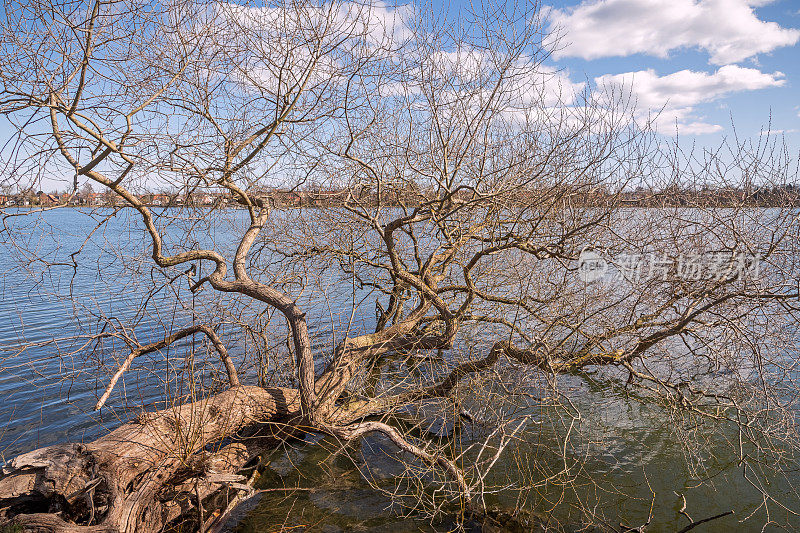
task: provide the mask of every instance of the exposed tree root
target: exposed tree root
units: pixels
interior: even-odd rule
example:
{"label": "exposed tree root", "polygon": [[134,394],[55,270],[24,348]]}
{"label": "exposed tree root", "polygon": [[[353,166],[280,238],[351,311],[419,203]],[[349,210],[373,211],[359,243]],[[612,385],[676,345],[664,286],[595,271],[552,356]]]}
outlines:
{"label": "exposed tree root", "polygon": [[[273,436],[287,435],[279,422],[293,419],[296,426],[300,408],[299,395],[296,390],[239,386],[209,398],[152,413],[147,413],[89,444],[63,444],[40,449],[16,457],[3,470],[0,480],[0,520],[21,525],[25,531],[100,532],[147,532],[160,530],[167,522],[180,514],[179,493],[184,492],[182,484],[189,483],[202,498],[229,481],[224,475],[237,471],[257,450],[248,448],[248,443],[229,443],[210,454],[212,445],[224,442],[247,428],[268,423]],[[164,487],[175,487],[171,493]]]}
{"label": "exposed tree root", "polygon": [[[410,442],[396,429],[387,423],[366,419],[372,415],[393,411],[402,405],[428,398],[448,396],[461,379],[493,366],[501,356],[540,366],[567,365],[546,359],[536,349],[520,350],[505,341],[496,343],[487,358],[458,365],[441,383],[394,396],[339,403],[333,401],[341,387],[321,378],[317,391],[322,399],[315,417],[304,416],[300,390],[237,386],[212,397],[152,413],[146,413],[92,443],[59,445],[28,452],[9,462],[0,476],[0,522],[12,522],[32,531],[81,531],[148,532],[161,530],[167,524],[190,517],[205,529],[250,491],[237,472],[254,457],[279,440],[304,431],[324,432],[348,443],[371,433],[381,433],[403,451],[434,467],[441,468],[455,484],[468,512],[475,516],[484,516],[486,511],[459,467],[445,455],[432,453]],[[214,514],[204,515],[204,502],[223,493],[225,502]],[[614,361],[622,360],[620,354],[614,354]]]}

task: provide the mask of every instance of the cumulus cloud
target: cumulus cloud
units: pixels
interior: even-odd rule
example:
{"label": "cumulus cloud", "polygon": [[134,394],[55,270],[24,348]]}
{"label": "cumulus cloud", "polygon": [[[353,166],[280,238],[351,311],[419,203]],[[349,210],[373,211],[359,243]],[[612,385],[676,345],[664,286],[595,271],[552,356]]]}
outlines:
{"label": "cumulus cloud", "polygon": [[697,116],[695,107],[700,104],[711,102],[736,92],[751,91],[785,85],[785,76],[782,72],[765,73],[756,69],[727,65],[712,73],[683,70],[660,77],[653,69],[613,75],[604,75],[594,79],[599,90],[629,93],[635,99],[640,117],[657,114],[656,125],[662,132],[677,125],[682,134],[706,134],[722,130],[721,126],[704,122],[702,118]]}
{"label": "cumulus cloud", "polygon": [[767,4],[772,0],[588,0],[573,8],[548,10],[552,29],[559,28],[564,32],[565,47],[557,52],[555,56],[572,56],[587,59],[643,53],[665,58],[671,50],[696,47],[709,52],[711,63],[720,65],[738,62],[761,53],[768,52],[780,47],[793,45],[800,40],[800,30],[781,27],[778,23],[760,20],[754,11],[755,7]]}
{"label": "cumulus cloud", "polygon": [[[507,125],[518,127],[527,123],[539,123],[554,120],[566,120],[587,84],[570,80],[570,71],[532,61],[530,57],[522,56],[507,62],[510,58],[501,54],[464,46],[455,50],[434,52],[428,56],[424,71],[434,74],[419,81],[439,84],[438,97],[440,101],[448,100],[458,105],[447,106],[454,114],[448,120],[469,120],[469,116],[489,104],[496,119],[505,121]],[[409,92],[409,85],[404,89]],[[441,109],[439,113],[447,113]]]}
{"label": "cumulus cloud", "polygon": [[788,134],[792,134],[800,132],[798,129],[793,128],[791,129],[781,129],[764,131],[763,134],[771,136],[783,136]]}
{"label": "cumulus cloud", "polygon": [[[344,82],[348,74],[343,67],[342,56],[370,55],[372,61],[393,56],[414,35],[408,25],[416,15],[415,5],[392,6],[380,0],[369,3],[353,2],[293,5],[263,6],[240,5],[232,2],[221,2],[211,5],[209,26],[216,36],[221,48],[236,55],[236,60],[228,62],[232,69],[229,75],[248,90],[256,89],[269,94],[285,94],[303,82],[307,75],[309,83]],[[319,49],[331,51],[318,58]]]}
{"label": "cumulus cloud", "polygon": [[353,18],[360,21],[368,40],[374,45],[383,46],[389,45],[398,46],[412,37],[412,32],[408,24],[414,17],[416,13],[416,7],[412,4],[391,7],[379,1],[364,7],[357,4],[346,4],[340,7],[341,16],[346,19]]}
{"label": "cumulus cloud", "polygon": [[[551,106],[571,105],[585,86],[585,82],[572,82],[568,70],[534,62],[529,57],[523,56],[515,60],[508,66],[503,65],[507,58],[501,55],[470,47],[463,47],[453,51],[437,51],[431,55],[429,64],[444,76],[458,81],[459,84],[471,86],[474,93],[480,93],[487,97],[492,93],[499,72],[503,69],[505,81],[499,86],[505,97],[501,99],[508,108],[523,109],[538,105]],[[481,87],[481,91],[475,91],[474,87]]]}

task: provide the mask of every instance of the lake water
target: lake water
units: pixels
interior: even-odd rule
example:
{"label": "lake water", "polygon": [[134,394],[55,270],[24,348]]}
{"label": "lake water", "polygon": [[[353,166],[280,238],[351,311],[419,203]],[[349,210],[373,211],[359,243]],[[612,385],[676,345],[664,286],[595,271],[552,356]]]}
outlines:
{"label": "lake water", "polygon": [[[85,348],[86,336],[99,333],[111,323],[133,330],[141,343],[156,338],[210,309],[224,309],[229,300],[206,290],[192,300],[183,284],[169,284],[152,296],[152,288],[165,284],[160,272],[138,258],[146,246],[137,219],[126,209],[83,241],[108,213],[67,209],[5,220],[15,231],[14,243],[3,232],[0,242],[0,462],[31,449],[60,442],[91,440],[134,416],[142,405],[153,408],[186,392],[186,375],[212,387],[218,382],[218,369],[190,356],[198,347],[186,342],[137,360],[100,413],[92,410],[108,376],[127,353],[124,344],[107,342],[98,351]],[[597,374],[590,379],[564,376],[559,387],[583,419],[582,429],[569,437],[573,450],[585,450],[586,456],[569,476],[543,482],[529,493],[526,502],[515,501],[518,493],[510,489],[488,499],[490,504],[508,508],[519,504],[537,515],[576,525],[585,518],[579,508],[593,507],[615,528],[622,522],[634,527],[646,522],[652,505],[653,518],[647,531],[676,531],[688,523],[680,513],[685,495],[687,512],[696,520],[733,510],[735,514],[699,527],[695,531],[761,531],[764,523],[800,527],[798,517],[782,507],[797,511],[800,499],[791,487],[800,483],[800,474],[760,475],[738,463],[724,429],[706,443],[700,457],[685,457],[681,439],[696,433],[670,419],[660,407],[632,399]],[[273,452],[261,487],[302,487],[297,493],[269,492],[240,526],[241,531],[276,531],[282,526],[318,531],[398,531],[447,530],[453,522],[431,523],[420,514],[398,519],[394,511],[402,511],[377,487],[391,492],[402,467],[392,446],[380,438],[364,439],[356,460],[346,457],[333,443],[308,439]],[[503,455],[487,482],[505,483],[523,470],[557,471],[564,459],[552,450],[572,428],[547,408],[531,404],[520,409],[530,420],[513,452]],[[329,351],[333,331],[352,320],[355,329],[370,329],[375,310],[363,305],[351,317],[350,290],[331,291],[332,300],[311,310],[309,320],[319,352]],[[246,337],[232,324],[223,324],[221,330],[235,358],[245,367],[244,381],[258,383]],[[206,231],[209,241],[224,243],[231,226],[219,225]],[[478,430],[465,425],[455,441],[465,446],[477,439]],[[780,501],[766,504],[758,483],[769,484],[769,492]],[[70,254],[78,251],[78,266],[73,269]],[[249,316],[259,316],[263,309],[248,310]]]}

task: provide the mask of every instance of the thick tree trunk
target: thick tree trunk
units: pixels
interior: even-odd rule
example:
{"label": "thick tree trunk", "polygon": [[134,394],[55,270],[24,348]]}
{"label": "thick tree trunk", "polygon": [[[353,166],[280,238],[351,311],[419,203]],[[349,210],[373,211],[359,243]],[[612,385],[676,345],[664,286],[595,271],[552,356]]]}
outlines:
{"label": "thick tree trunk", "polygon": [[[0,477],[0,524],[9,521],[31,531],[81,531],[148,532],[160,530],[176,514],[174,502],[163,500],[165,486],[181,481],[177,477],[204,479],[206,484],[215,484],[214,475],[238,470],[251,455],[250,450],[238,443],[222,446],[222,441],[235,437],[245,428],[298,417],[300,412],[300,399],[298,390],[239,386],[208,398],[152,413],[144,413],[132,421],[91,443],[58,445],[40,449],[18,456],[5,466]],[[279,436],[279,429],[272,434]]]}

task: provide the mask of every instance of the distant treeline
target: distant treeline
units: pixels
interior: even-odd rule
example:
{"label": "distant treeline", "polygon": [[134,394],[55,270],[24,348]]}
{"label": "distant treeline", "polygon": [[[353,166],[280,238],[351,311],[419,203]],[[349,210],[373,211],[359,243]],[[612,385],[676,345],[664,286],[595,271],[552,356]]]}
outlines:
{"label": "distant treeline", "polygon": [[767,207],[800,207],[800,185],[789,184],[784,186],[741,188],[708,188],[695,189],[675,187],[670,187],[660,191],[653,191],[640,188],[633,191],[624,191],[615,195],[619,204],[640,207],[675,207],[679,206],[714,207],[729,207],[745,205]]}
{"label": "distant treeline", "polygon": [[[603,189],[566,189],[560,192],[549,189],[521,189],[514,191],[512,203],[535,204],[539,197],[561,194],[565,205],[604,206],[615,205],[635,207],[728,207],[745,205],[767,207],[800,207],[800,185],[789,184],[775,187],[736,188],[684,188],[673,186],[658,190],[639,188],[632,190],[613,192]],[[264,189],[249,192],[252,198],[258,198],[277,208],[306,207],[336,207],[346,204],[368,206],[414,206],[436,196],[421,190],[385,187],[381,191],[365,188],[296,190]],[[108,192],[98,193],[86,188],[75,193],[24,192],[16,194],[0,194],[0,207],[46,206],[121,206],[125,203],[119,196]],[[180,207],[184,206],[211,207],[241,206],[244,202],[228,193],[195,191],[191,193],[174,192],[140,193],[139,197],[146,205],[156,207]],[[476,193],[469,190],[461,190],[451,196],[454,201],[469,202]]]}

